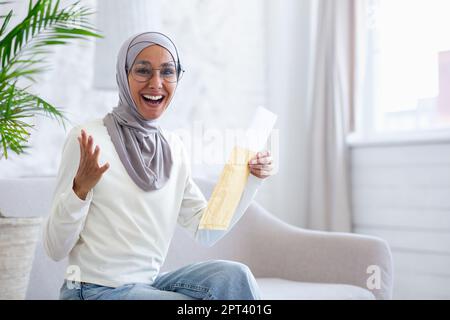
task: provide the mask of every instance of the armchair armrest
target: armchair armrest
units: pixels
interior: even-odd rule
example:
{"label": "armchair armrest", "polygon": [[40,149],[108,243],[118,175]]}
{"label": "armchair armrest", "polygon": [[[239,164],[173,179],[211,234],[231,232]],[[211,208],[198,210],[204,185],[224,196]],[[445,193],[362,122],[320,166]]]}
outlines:
{"label": "armchair armrest", "polygon": [[[377,299],[392,299],[393,272],[391,251],[386,241],[375,237],[344,233],[309,231],[289,225],[276,218],[258,204],[253,203],[249,208],[239,227],[247,230],[238,232],[246,236],[241,240],[247,242],[247,247],[251,249],[246,260],[257,277],[274,277],[303,282],[330,283],[354,285],[371,291]],[[377,276],[374,271],[380,275],[379,288],[368,287],[367,283],[371,276]]]}

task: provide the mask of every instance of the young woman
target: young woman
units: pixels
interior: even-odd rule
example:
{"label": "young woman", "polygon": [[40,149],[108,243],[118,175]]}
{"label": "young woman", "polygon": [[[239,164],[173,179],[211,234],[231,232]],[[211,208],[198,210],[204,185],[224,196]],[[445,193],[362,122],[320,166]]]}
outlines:
{"label": "young woman", "polygon": [[[249,268],[240,263],[220,260],[196,263],[171,272],[160,273],[176,224],[181,224],[197,241],[210,246],[227,232],[198,229],[198,225],[207,205],[207,201],[192,179],[188,159],[181,140],[174,134],[159,127],[158,120],[170,104],[183,71],[175,44],[166,36],[156,32],[148,32],[131,37],[121,47],[118,57],[116,74],[119,90],[119,102],[117,107],[103,118],[74,128],[68,135],[63,151],[52,209],[44,231],[44,245],[49,256],[55,260],[60,260],[68,256],[70,265],[78,270],[76,282],[65,280],[60,292],[60,299],[259,299],[257,284]],[[237,222],[253,198],[261,181],[271,175],[272,159],[268,153],[259,153],[249,163],[251,175],[232,219],[231,225]]]}

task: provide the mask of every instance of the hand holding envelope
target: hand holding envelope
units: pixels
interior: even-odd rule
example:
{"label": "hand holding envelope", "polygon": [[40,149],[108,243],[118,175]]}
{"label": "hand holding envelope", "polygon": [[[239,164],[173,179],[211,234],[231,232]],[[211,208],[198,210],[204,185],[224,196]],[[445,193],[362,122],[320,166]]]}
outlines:
{"label": "hand holding envelope", "polygon": [[232,151],[230,157],[221,174],[219,180],[214,189],[205,211],[200,222],[199,229],[218,230],[227,230],[245,188],[250,172],[257,177],[263,179],[271,175],[273,167],[272,158],[269,152],[258,152],[266,143],[278,116],[259,106],[252,123],[247,131],[247,139],[239,146],[235,146]]}
{"label": "hand holding envelope", "polygon": [[273,159],[269,151],[264,151],[266,152],[259,152],[251,159],[250,160],[248,164],[250,169],[250,173],[261,179],[264,179],[272,175],[273,169],[274,169],[273,164]]}

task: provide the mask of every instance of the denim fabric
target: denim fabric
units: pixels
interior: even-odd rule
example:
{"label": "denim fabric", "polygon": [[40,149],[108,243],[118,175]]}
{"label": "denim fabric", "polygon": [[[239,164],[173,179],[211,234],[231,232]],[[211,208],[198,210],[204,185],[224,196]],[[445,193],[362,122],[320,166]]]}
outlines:
{"label": "denim fabric", "polygon": [[253,300],[260,299],[259,290],[256,281],[248,267],[243,264],[236,262],[221,260],[210,261],[192,264],[171,272],[167,272],[159,275],[151,285],[139,283],[128,284],[115,288],[82,282],[73,284],[69,287],[66,280],[60,290],[60,299],[65,300],[190,300],[194,299],[213,300]]}

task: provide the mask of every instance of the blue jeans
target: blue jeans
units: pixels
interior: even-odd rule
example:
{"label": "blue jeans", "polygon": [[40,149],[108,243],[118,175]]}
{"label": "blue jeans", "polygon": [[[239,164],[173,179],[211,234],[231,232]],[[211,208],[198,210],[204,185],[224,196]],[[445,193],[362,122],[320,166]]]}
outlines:
{"label": "blue jeans", "polygon": [[160,274],[151,285],[142,283],[126,284],[116,288],[87,283],[77,283],[76,287],[69,290],[66,280],[60,290],[60,299],[65,300],[190,300],[194,299],[213,300],[253,300],[260,299],[259,289],[255,280],[250,270],[246,265],[236,262],[221,260],[210,261],[192,264],[171,272]]}

